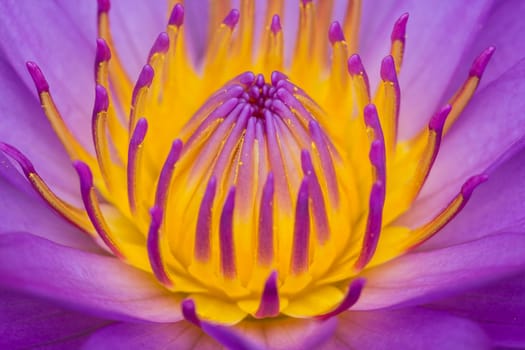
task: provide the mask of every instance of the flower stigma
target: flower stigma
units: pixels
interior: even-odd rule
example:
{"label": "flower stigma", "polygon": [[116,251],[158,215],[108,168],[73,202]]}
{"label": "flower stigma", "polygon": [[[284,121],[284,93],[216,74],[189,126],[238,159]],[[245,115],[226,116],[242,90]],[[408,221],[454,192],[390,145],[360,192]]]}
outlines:
{"label": "flower stigma", "polygon": [[406,227],[396,220],[411,208],[432,168],[440,148],[441,141],[473,95],[494,49],[490,46],[475,59],[467,79],[445,106],[429,119],[428,126],[409,140],[398,140],[397,133],[401,96],[398,78],[401,72],[408,15],[404,13],[393,26],[390,53],[381,61],[379,84],[372,94],[366,71],[356,51],[361,1],[349,1],[343,21],[330,23],[332,2],[299,1],[299,23],[291,62],[285,61],[283,29],[280,23],[285,1],[270,1],[264,15],[266,27],[259,36],[254,29],[255,1],[242,1],[240,9],[221,14],[218,4],[210,13],[210,32],[202,62],[195,63],[189,56],[188,39],[184,34],[184,7],[177,3],[171,7],[166,31],[159,34],[136,81],[131,80],[115,47],[110,28],[110,0],[99,0],[95,66],[95,100],[91,119],[93,148],[83,145],[67,125],[53,99],[50,87],[37,63],[26,62],[46,116],[66,150],[78,174],[83,208],[78,208],[58,197],[39,175],[30,161],[13,146],[0,142],[0,150],[16,161],[35,190],[57,213],[89,235],[111,255],[152,275],[180,301],[185,318],[199,326],[201,320],[230,325],[247,318],[261,319],[281,316],[326,319],[350,308],[358,300],[365,283],[362,272],[407,253],[437,233],[465,206],[475,188],[488,178],[483,174],[470,177],[447,206],[421,227]]}

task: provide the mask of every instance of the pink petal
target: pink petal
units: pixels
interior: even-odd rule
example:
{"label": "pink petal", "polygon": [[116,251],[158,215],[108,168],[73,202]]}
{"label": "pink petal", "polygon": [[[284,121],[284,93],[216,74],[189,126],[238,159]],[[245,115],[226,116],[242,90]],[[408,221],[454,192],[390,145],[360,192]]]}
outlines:
{"label": "pink petal", "polygon": [[406,308],[408,309],[359,312],[348,311],[340,316],[338,327],[335,334],[325,346],[320,348],[324,350],[341,349],[375,349],[379,350],[406,349],[488,349],[488,344],[485,334],[475,323],[442,312],[418,308]]}
{"label": "pink petal", "polygon": [[161,287],[151,275],[126,265],[115,258],[85,252],[62,246],[39,237],[23,233],[0,234],[0,287],[7,288],[37,296],[43,297],[69,308],[82,311],[95,316],[120,320],[147,320],[159,322],[173,322],[181,319],[179,301],[172,294]]}
{"label": "pink petal", "polygon": [[470,289],[512,274],[525,268],[525,235],[521,233],[498,233],[453,246],[430,251],[410,253],[367,272],[362,276],[367,279],[367,283],[358,302],[353,306],[352,310],[367,310],[395,306],[416,305],[441,298]]}
{"label": "pink petal", "polygon": [[46,346],[51,346],[55,349],[65,349],[78,348],[85,339],[88,334],[109,323],[109,321],[91,317],[78,313],[64,310],[47,302],[1,290],[0,298],[0,348],[5,349],[40,348]]}

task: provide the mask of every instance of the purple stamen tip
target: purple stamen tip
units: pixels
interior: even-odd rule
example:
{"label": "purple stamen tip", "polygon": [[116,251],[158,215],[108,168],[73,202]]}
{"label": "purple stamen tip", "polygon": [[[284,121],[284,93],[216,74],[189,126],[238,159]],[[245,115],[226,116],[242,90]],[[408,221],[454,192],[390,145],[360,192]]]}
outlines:
{"label": "purple stamen tip", "polygon": [[139,145],[143,142],[147,132],[148,128],[148,124],[146,119],[144,118],[140,118],[137,123],[130,141],[130,145],[138,146]]}
{"label": "purple stamen tip", "polygon": [[258,310],[255,315],[257,318],[261,318],[277,316],[279,312],[280,307],[278,290],[277,285],[277,272],[273,270],[265,283],[260,305]]}
{"label": "purple stamen tip", "polygon": [[111,52],[109,47],[106,42],[103,38],[98,38],[96,41],[96,57],[95,61],[96,65],[100,64],[100,63],[105,61],[109,61],[111,57]]}
{"label": "purple stamen tip", "polygon": [[32,173],[36,172],[33,165],[19,150],[12,146],[6,143],[0,142],[0,150],[5,153],[16,161],[20,166],[25,175],[28,176]]}
{"label": "purple stamen tip", "polygon": [[98,0],[98,12],[101,13],[108,12],[110,9],[111,3],[110,5],[110,0]]}
{"label": "purple stamen tip", "polygon": [[232,9],[225,18],[224,17],[223,23],[232,29],[236,26],[239,20],[240,16],[240,12],[236,9]]}
{"label": "purple stamen tip", "polygon": [[277,34],[278,32],[282,30],[281,24],[280,21],[280,16],[276,14],[276,15],[273,16],[272,19],[271,23],[270,28],[273,34]]}
{"label": "purple stamen tip", "polygon": [[481,78],[482,75],[495,50],[495,46],[490,46],[481,53],[474,61],[469,73],[469,76],[475,76],[479,78]]}
{"label": "purple stamen tip", "polygon": [[312,2],[314,0],[301,0],[303,6],[305,6]]}
{"label": "purple stamen tip", "polygon": [[376,106],[373,104],[368,104],[364,109],[364,117],[366,125],[367,125],[375,129],[377,125],[378,121],[378,116]]}
{"label": "purple stamen tip", "polygon": [[37,64],[31,61],[27,61],[29,62],[26,62],[26,66],[30,74],[39,94],[43,92],[49,92],[49,87],[48,83],[40,69]]}
{"label": "purple stamen tip", "polygon": [[406,25],[409,17],[409,13],[403,13],[405,14],[401,15],[394,25],[393,30],[391,34],[391,40],[393,41],[398,40],[404,43],[405,42],[406,32]]}
{"label": "purple stamen tip", "polygon": [[339,22],[335,21],[330,26],[328,34],[331,44],[333,45],[337,42],[341,42],[345,40],[344,36],[343,31]]}
{"label": "purple stamen tip", "polygon": [[132,99],[132,103],[134,103],[136,99],[136,96],[141,88],[148,86],[148,88],[151,84],[154,76],[154,71],[152,67],[148,64],[146,64],[141,71],[138,79],[135,85],[133,92]]}
{"label": "purple stamen tip", "polygon": [[277,71],[273,71],[271,75],[271,82],[273,86],[276,86],[278,82],[282,80],[286,80],[288,78],[284,73]]}
{"label": "purple stamen tip", "polygon": [[167,33],[163,32],[161,32],[157,37],[151,49],[149,54],[149,58],[150,58],[156,53],[166,53],[169,47],[169,37]]}
{"label": "purple stamen tip", "polygon": [[109,100],[108,96],[107,91],[104,86],[97,84],[96,87],[95,93],[94,114],[97,114],[102,111],[107,111],[107,110],[109,106]]}
{"label": "purple stamen tip", "polygon": [[381,73],[381,79],[384,81],[393,82],[397,82],[397,77],[394,59],[391,55],[385,57],[382,61],[380,75]]}
{"label": "purple stamen tip", "polygon": [[191,299],[186,299],[182,301],[181,305],[183,317],[188,321],[200,328],[201,326],[201,322],[196,313],[195,302]]}
{"label": "purple stamen tip", "polygon": [[93,180],[92,173],[88,165],[81,161],[75,161],[74,160],[73,165],[79,177],[81,189],[82,194],[83,193],[88,193],[91,189],[93,186]]}
{"label": "purple stamen tip", "polygon": [[359,55],[357,54],[353,54],[348,60],[347,65],[349,73],[353,76],[356,75],[362,74],[364,71],[364,67],[361,60]]}
{"label": "purple stamen tip", "polygon": [[248,72],[242,73],[238,78],[240,83],[244,85],[249,85],[253,84],[256,79],[256,77],[254,73],[249,71]]}
{"label": "purple stamen tip", "polygon": [[153,79],[154,75],[154,71],[152,67],[148,64],[146,64],[143,68],[136,83],[136,87],[140,89],[141,88],[145,86],[149,86],[151,83]]}
{"label": "purple stamen tip", "polygon": [[170,16],[169,21],[169,25],[173,25],[179,27],[183,24],[184,20],[184,9],[183,5],[178,3],[174,7]]}
{"label": "purple stamen tip", "polygon": [[450,112],[452,108],[452,106],[447,104],[437,113],[430,119],[430,120],[428,128],[432,130],[441,131],[445,123],[446,119]]}
{"label": "purple stamen tip", "polygon": [[488,180],[488,175],[484,174],[480,174],[480,175],[473,176],[468,179],[463,185],[461,189],[461,194],[465,200],[468,200],[472,194],[475,188],[484,182]]}

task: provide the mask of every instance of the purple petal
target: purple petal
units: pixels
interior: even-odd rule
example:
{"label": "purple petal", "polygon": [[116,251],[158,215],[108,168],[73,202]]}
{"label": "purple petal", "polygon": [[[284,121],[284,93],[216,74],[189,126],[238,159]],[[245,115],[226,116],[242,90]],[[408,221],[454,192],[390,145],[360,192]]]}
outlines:
{"label": "purple petal", "polygon": [[[389,53],[390,35],[393,25],[399,16],[406,12],[410,15],[407,26],[407,39],[404,59],[399,79],[403,96],[403,103],[401,103],[400,138],[403,139],[422,128],[441,102],[442,93],[447,86],[463,56],[481,29],[489,12],[492,1],[477,1],[469,5],[467,12],[462,2],[442,2],[398,1],[394,2],[386,1],[363,2],[363,15],[361,21],[360,54],[370,73],[377,72],[381,59]],[[373,85],[377,82],[377,73],[370,75]]]}
{"label": "purple petal", "polygon": [[55,349],[67,349],[78,348],[88,334],[109,323],[109,321],[91,317],[78,313],[65,310],[46,302],[6,291],[0,291],[0,343],[0,347],[4,349],[40,348],[47,345]]}
{"label": "purple petal", "polygon": [[[33,96],[34,87],[30,90],[20,79],[17,73],[0,57],[0,92],[0,106],[2,122],[0,126],[0,141],[5,142],[17,147],[21,151],[33,162],[37,171],[50,186],[60,192],[69,194],[78,192],[76,184],[66,180],[69,179],[76,179],[69,159],[41,109],[38,99]],[[24,68],[23,74],[29,75]]]}
{"label": "purple petal", "polygon": [[522,39],[525,35],[525,23],[522,19],[521,15],[525,10],[525,3],[520,0],[508,0],[506,1],[495,1],[491,11],[482,30],[476,38],[472,46],[467,50],[449,87],[446,96],[451,96],[466,76],[472,59],[486,48],[490,46],[496,46],[496,51],[495,55],[488,65],[483,75],[480,86],[482,87],[488,84],[503,74],[525,56],[525,43]]}
{"label": "purple petal", "polygon": [[0,234],[0,287],[6,288],[47,298],[64,306],[85,312],[91,315],[118,320],[148,320],[160,322],[172,322],[181,319],[179,301],[170,293],[161,287],[151,275],[131,267],[113,257],[92,254],[59,245],[33,235],[21,233]]}
{"label": "purple petal", "polygon": [[337,318],[335,317],[324,321],[320,321],[304,319],[294,319],[290,318],[280,319],[273,319],[269,322],[244,322],[235,327],[247,337],[256,342],[265,348],[274,350],[315,349],[332,337],[337,325]]}
{"label": "purple petal", "polygon": [[476,324],[470,321],[453,316],[443,312],[418,308],[408,308],[400,310],[387,310],[363,312],[346,312],[339,317],[339,323],[335,334],[322,349],[375,349],[379,350],[404,349],[488,349],[488,342],[484,333]]}
{"label": "purple petal", "polygon": [[93,77],[92,69],[94,60],[96,12],[95,2],[90,2],[77,6],[73,12],[71,4],[64,7],[54,2],[29,2],[5,1],[0,4],[0,12],[2,16],[0,23],[0,53],[19,75],[20,79],[34,92],[33,84],[24,67],[26,61],[30,60],[36,62],[40,66],[50,85],[50,89],[62,114],[67,117],[67,123],[79,137],[84,145],[89,145],[90,135],[82,131],[89,128],[90,119],[84,117],[90,114],[93,98]]}
{"label": "purple petal", "polygon": [[521,233],[498,233],[450,247],[429,251],[409,253],[397,259],[364,273],[363,277],[367,279],[367,283],[358,302],[353,306],[353,310],[367,310],[392,306],[409,305],[417,305],[470,289],[512,274],[525,268],[525,235]]}
{"label": "purple petal", "polygon": [[456,297],[434,303],[429,307],[437,309],[444,310],[450,313],[463,317],[471,319],[480,325],[489,336],[492,341],[493,346],[502,346],[516,348],[525,348],[525,272],[510,278],[497,282],[492,285],[475,290]]}
{"label": "purple petal", "polygon": [[422,203],[422,211],[432,215],[449,200],[453,197],[463,182],[473,174],[491,172],[503,161],[511,156],[521,148],[525,139],[525,99],[521,98],[525,95],[525,58],[498,79],[476,94],[462,116],[444,139],[438,156],[420,195],[421,200],[429,203]]}
{"label": "purple petal", "polygon": [[147,350],[166,349],[217,349],[218,345],[215,341],[205,335],[197,328],[187,322],[181,321],[182,322],[164,324],[146,323],[135,324],[129,323],[119,323],[108,326],[95,332],[84,345],[83,349],[89,350],[110,349],[131,349],[138,348]]}
{"label": "purple petal", "polygon": [[168,8],[165,2],[145,2],[140,0],[123,1],[112,1],[111,8],[109,12],[112,32],[117,52],[123,63],[132,81],[134,81],[143,65],[147,62],[148,54],[152,44],[160,32],[164,31],[168,22],[167,15]]}
{"label": "purple petal", "polygon": [[[101,253],[101,250],[87,234],[74,227],[53,211],[50,206],[34,193],[33,188],[17,188],[10,183],[7,179],[0,177],[0,212],[4,213],[4,217],[0,221],[0,236],[5,233],[14,231],[31,232],[38,236],[42,237],[59,244],[72,247],[86,251],[97,252]],[[24,184],[19,184],[30,187],[24,177]],[[0,161],[4,156],[0,154]],[[7,164],[11,164],[7,160]]]}
{"label": "purple petal", "polygon": [[421,246],[418,250],[430,250],[458,244],[482,237],[493,233],[505,231],[518,232],[524,232],[525,212],[525,189],[523,185],[523,179],[525,179],[525,150],[520,152],[496,170],[489,178],[487,182],[475,190],[467,206],[449,224],[430,240]]}

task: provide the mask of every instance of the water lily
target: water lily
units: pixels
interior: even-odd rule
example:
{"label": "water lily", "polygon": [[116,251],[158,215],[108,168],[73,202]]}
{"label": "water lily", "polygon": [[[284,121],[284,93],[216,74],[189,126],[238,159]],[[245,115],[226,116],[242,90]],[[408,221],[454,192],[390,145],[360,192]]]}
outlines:
{"label": "water lily", "polygon": [[240,2],[239,9],[230,9],[229,1],[170,3],[134,2],[2,2],[1,7],[1,111],[0,141],[2,222],[0,226],[1,345],[6,348],[232,348],[236,349],[373,348],[484,348],[492,346],[525,347],[525,241],[524,226],[525,54],[521,41],[525,28],[520,16],[525,9],[521,1],[458,3],[292,1]]}

